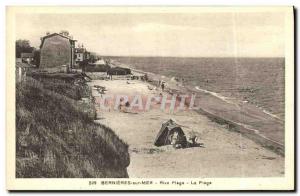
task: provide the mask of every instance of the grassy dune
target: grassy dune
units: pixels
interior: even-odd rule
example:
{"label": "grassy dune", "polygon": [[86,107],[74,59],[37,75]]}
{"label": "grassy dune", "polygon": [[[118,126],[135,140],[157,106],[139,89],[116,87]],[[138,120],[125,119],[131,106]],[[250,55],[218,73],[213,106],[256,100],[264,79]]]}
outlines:
{"label": "grassy dune", "polygon": [[101,178],[110,177],[128,177],[126,169],[129,163],[128,145],[118,138],[110,128],[94,123],[95,110],[93,108],[91,103],[84,103],[78,100],[88,92],[87,86],[83,85],[74,86],[74,84],[64,82],[57,80],[54,84],[52,80],[38,81],[29,77],[26,82],[18,83],[16,91],[16,177],[23,178],[43,178],[41,177],[55,178],[66,177],[64,178],[97,177]]}

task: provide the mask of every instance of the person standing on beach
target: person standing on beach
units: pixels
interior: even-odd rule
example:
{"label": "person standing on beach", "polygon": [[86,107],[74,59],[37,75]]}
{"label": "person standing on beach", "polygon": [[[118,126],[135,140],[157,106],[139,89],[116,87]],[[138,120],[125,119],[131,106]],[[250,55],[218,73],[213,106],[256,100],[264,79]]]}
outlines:
{"label": "person standing on beach", "polygon": [[112,80],[112,74],[110,70],[108,72],[107,70],[107,75],[108,75],[110,80]]}
{"label": "person standing on beach", "polygon": [[165,86],[164,82],[162,82],[161,87],[162,91],[164,91]]}

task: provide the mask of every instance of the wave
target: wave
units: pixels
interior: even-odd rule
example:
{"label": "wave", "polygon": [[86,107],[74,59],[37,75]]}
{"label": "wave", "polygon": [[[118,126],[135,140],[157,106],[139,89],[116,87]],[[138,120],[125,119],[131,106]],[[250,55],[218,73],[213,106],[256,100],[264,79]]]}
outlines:
{"label": "wave", "polygon": [[213,95],[213,96],[218,98],[228,103],[235,104],[230,101],[227,100],[230,99],[230,98],[223,96],[215,92],[206,90],[204,89],[199,88],[199,86],[195,86],[195,90],[196,89],[199,91]]}
{"label": "wave", "polygon": [[[233,104],[237,106],[238,107],[239,107],[238,104],[228,100],[233,98],[226,97],[218,93],[211,91],[207,91],[209,90],[202,89],[198,86],[195,86],[195,89],[202,92],[207,93],[224,101],[227,103]],[[272,117],[281,121],[284,121],[281,118],[274,114],[273,114],[270,112],[260,107],[256,106],[258,108],[262,110],[263,112],[264,113]],[[248,103],[247,101],[243,101],[243,103]]]}
{"label": "wave", "polygon": [[266,111],[268,110],[263,109],[263,112],[268,115],[272,116],[272,117],[282,121],[282,119],[276,115],[271,113],[272,112]]}

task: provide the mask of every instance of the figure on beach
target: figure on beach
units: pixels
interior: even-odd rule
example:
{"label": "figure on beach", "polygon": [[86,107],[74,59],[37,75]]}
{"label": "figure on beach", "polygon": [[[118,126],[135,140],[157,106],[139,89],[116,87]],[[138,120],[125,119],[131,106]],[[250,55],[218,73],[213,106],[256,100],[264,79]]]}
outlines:
{"label": "figure on beach", "polygon": [[161,80],[158,80],[158,87],[162,86],[161,85]]}
{"label": "figure on beach", "polygon": [[109,71],[107,71],[107,75],[110,80],[114,79],[112,77],[112,73]]}
{"label": "figure on beach", "polygon": [[163,83],[162,81],[161,86],[162,91],[164,91],[165,85],[164,81]]}
{"label": "figure on beach", "polygon": [[145,81],[148,81],[148,76],[149,75],[145,74]]}

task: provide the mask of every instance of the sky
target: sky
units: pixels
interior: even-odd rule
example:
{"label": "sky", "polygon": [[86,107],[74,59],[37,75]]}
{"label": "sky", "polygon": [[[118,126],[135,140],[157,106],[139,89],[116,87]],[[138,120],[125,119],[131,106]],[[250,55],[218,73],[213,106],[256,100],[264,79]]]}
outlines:
{"label": "sky", "polygon": [[164,56],[187,57],[283,57],[285,48],[284,42],[285,37],[284,33],[284,13],[267,12],[235,13],[228,12],[226,13],[154,13],[142,14],[138,13],[94,14],[19,14],[16,18],[16,39],[28,39],[33,47],[39,48],[40,42],[40,38],[48,32],[52,33],[67,29],[79,45],[83,44],[90,51],[105,56]]}

